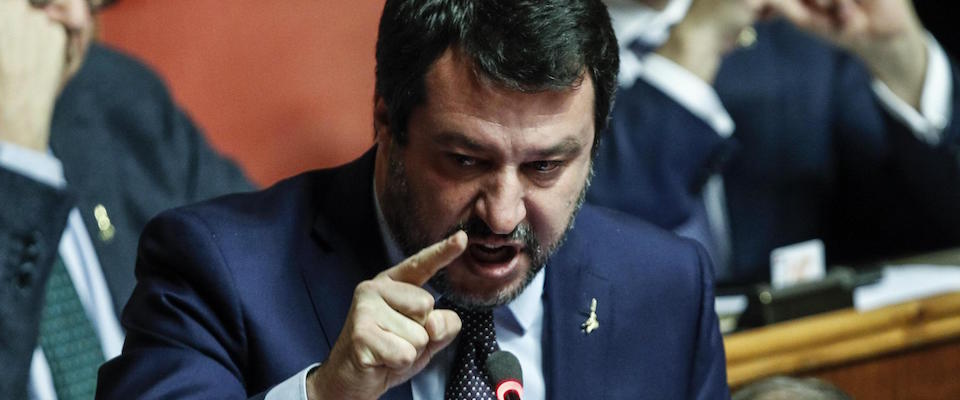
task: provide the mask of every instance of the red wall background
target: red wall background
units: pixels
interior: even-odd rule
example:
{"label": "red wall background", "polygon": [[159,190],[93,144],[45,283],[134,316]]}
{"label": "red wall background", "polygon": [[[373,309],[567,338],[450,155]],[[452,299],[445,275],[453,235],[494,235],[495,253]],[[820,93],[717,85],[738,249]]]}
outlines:
{"label": "red wall background", "polygon": [[205,132],[213,146],[237,160],[254,180],[263,186],[306,169],[336,165],[354,159],[372,144],[372,108],[376,30],[384,0],[289,0],[273,1],[251,0],[121,0],[100,14],[101,40],[143,59],[164,77],[176,98]]}

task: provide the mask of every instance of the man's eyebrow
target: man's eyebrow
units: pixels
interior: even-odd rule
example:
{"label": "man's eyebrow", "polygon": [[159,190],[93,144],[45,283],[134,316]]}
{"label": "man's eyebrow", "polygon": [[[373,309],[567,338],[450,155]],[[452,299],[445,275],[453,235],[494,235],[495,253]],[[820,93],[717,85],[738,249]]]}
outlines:
{"label": "man's eyebrow", "polygon": [[[547,159],[557,157],[566,157],[580,153],[583,147],[582,141],[575,137],[567,137],[560,142],[550,147],[541,149],[536,149],[531,153],[537,158]],[[436,144],[445,147],[454,147],[478,153],[488,150],[486,146],[464,135],[448,131],[439,133],[433,140]]]}
{"label": "man's eyebrow", "polygon": [[434,142],[441,146],[462,148],[469,151],[476,152],[483,152],[486,148],[478,142],[464,135],[457,133],[448,131],[444,131],[434,137]]}
{"label": "man's eyebrow", "polygon": [[567,137],[559,143],[547,148],[538,150],[533,153],[539,158],[544,158],[546,159],[561,156],[569,156],[577,154],[583,149],[583,143],[577,137]]}

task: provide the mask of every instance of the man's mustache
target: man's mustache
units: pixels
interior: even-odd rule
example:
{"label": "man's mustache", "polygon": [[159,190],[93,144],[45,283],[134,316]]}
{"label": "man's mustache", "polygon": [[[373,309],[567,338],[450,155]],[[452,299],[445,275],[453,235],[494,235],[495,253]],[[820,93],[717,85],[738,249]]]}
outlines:
{"label": "man's mustache", "polygon": [[507,234],[495,234],[481,218],[473,217],[466,221],[462,221],[452,228],[444,237],[448,237],[459,230],[463,230],[471,238],[478,238],[482,239],[493,238],[513,242],[520,242],[524,244],[523,251],[529,253],[539,251],[540,245],[538,238],[529,223],[524,222],[517,225],[511,233]]}

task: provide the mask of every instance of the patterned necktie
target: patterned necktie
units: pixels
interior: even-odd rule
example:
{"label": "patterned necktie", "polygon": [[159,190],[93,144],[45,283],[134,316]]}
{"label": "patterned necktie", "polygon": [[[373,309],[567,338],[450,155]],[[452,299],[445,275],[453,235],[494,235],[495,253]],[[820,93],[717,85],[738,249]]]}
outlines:
{"label": "patterned necktie", "polygon": [[54,263],[45,293],[45,301],[40,324],[40,343],[49,366],[58,400],[85,399],[93,399],[97,380],[97,370],[104,361],[104,355],[96,332],[81,303],[71,278],[62,260],[58,256]]}
{"label": "patterned necktie", "polygon": [[485,365],[488,356],[499,349],[494,328],[492,311],[482,311],[466,310],[450,303],[441,298],[437,307],[451,309],[459,315],[462,321],[462,328],[460,334],[454,362],[447,382],[444,400],[496,400],[495,394],[491,386]]}

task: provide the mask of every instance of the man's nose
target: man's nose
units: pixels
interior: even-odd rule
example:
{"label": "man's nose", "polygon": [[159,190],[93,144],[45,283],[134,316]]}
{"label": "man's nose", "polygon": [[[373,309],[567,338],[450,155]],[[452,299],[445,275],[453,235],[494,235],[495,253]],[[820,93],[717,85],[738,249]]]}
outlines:
{"label": "man's nose", "polygon": [[476,205],[478,215],[495,234],[509,235],[526,217],[525,192],[524,185],[515,171],[509,170],[497,173],[486,182]]}

